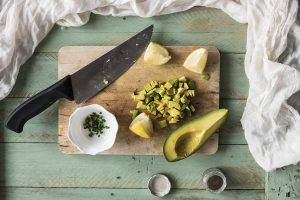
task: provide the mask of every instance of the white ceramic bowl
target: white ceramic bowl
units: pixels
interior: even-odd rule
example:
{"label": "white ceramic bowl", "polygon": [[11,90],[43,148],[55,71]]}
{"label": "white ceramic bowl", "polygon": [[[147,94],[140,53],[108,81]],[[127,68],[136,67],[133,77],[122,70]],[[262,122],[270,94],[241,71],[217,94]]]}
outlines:
{"label": "white ceramic bowl", "polygon": [[[68,137],[72,144],[78,148],[81,152],[86,154],[95,155],[100,152],[110,149],[113,145],[115,141],[118,128],[118,123],[114,115],[101,106],[97,104],[90,105],[78,108],[72,113],[69,120]],[[86,117],[90,115],[93,111],[97,113],[101,112],[106,121],[106,125],[110,128],[103,130],[103,134],[99,137],[95,135],[93,137],[89,137],[89,133],[88,130],[83,128],[83,124]]]}

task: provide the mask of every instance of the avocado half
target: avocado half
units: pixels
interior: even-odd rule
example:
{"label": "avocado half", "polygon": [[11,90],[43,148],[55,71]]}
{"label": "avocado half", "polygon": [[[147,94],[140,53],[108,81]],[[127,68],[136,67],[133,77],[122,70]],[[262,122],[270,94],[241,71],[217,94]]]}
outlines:
{"label": "avocado half", "polygon": [[196,152],[215,132],[225,121],[227,117],[228,111],[227,109],[218,109],[196,119],[190,121],[184,124],[172,132],[166,140],[164,146],[163,150],[165,158],[170,162],[174,162],[186,158]]}

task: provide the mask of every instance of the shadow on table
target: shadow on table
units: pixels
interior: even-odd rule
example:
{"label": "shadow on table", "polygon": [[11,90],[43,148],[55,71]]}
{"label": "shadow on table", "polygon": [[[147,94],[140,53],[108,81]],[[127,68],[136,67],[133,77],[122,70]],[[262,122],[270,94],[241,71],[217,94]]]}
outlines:
{"label": "shadow on table", "polygon": [[6,171],[5,160],[6,162],[6,155],[4,141],[5,141],[4,138],[5,137],[4,135],[5,131],[6,133],[4,125],[5,117],[6,116],[4,111],[0,109],[0,121],[3,123],[0,123],[0,189],[0,199],[2,200],[6,200],[7,194],[5,187],[6,185],[5,179]]}

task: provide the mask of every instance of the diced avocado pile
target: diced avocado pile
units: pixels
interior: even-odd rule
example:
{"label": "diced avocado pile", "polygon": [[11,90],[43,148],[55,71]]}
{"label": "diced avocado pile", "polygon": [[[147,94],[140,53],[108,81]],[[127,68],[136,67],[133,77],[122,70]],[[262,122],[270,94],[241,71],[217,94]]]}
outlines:
{"label": "diced avocado pile", "polygon": [[[162,128],[167,126],[167,124],[177,123],[181,119],[185,117],[186,115],[191,116],[195,110],[194,106],[190,102],[190,97],[195,96],[195,85],[193,81],[189,80],[185,77],[182,77],[178,79],[172,79],[164,83],[163,82],[153,81],[144,85],[144,89],[140,91],[135,91],[130,94],[133,100],[137,102],[136,109],[143,109],[147,110],[154,115],[157,120],[158,125]],[[132,114],[137,114],[136,111],[132,111]]]}

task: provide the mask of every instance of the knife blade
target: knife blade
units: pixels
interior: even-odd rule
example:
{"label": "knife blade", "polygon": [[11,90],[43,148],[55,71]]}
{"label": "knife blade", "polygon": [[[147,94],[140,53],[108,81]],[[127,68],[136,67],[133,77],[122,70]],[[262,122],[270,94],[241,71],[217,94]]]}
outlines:
{"label": "knife blade", "polygon": [[71,75],[71,79],[73,88],[73,92],[74,98],[76,103],[80,103],[88,99],[96,94],[100,91],[107,86],[102,80],[106,80],[110,83],[117,79],[117,78],[131,67],[136,61],[149,43],[153,27],[152,25],[112,50],[101,57],[95,60],[80,70]]}
{"label": "knife blade", "polygon": [[[90,63],[71,75],[67,75],[67,76],[46,89],[33,96],[16,108],[9,116],[5,125],[9,129],[18,133],[22,132],[24,125],[27,121],[45,110],[59,99],[63,98],[74,101],[78,104],[85,101],[94,96],[118,78],[132,66],[141,55],[150,42],[153,30],[153,24],[113,49]],[[105,85],[105,81],[110,82]]]}

